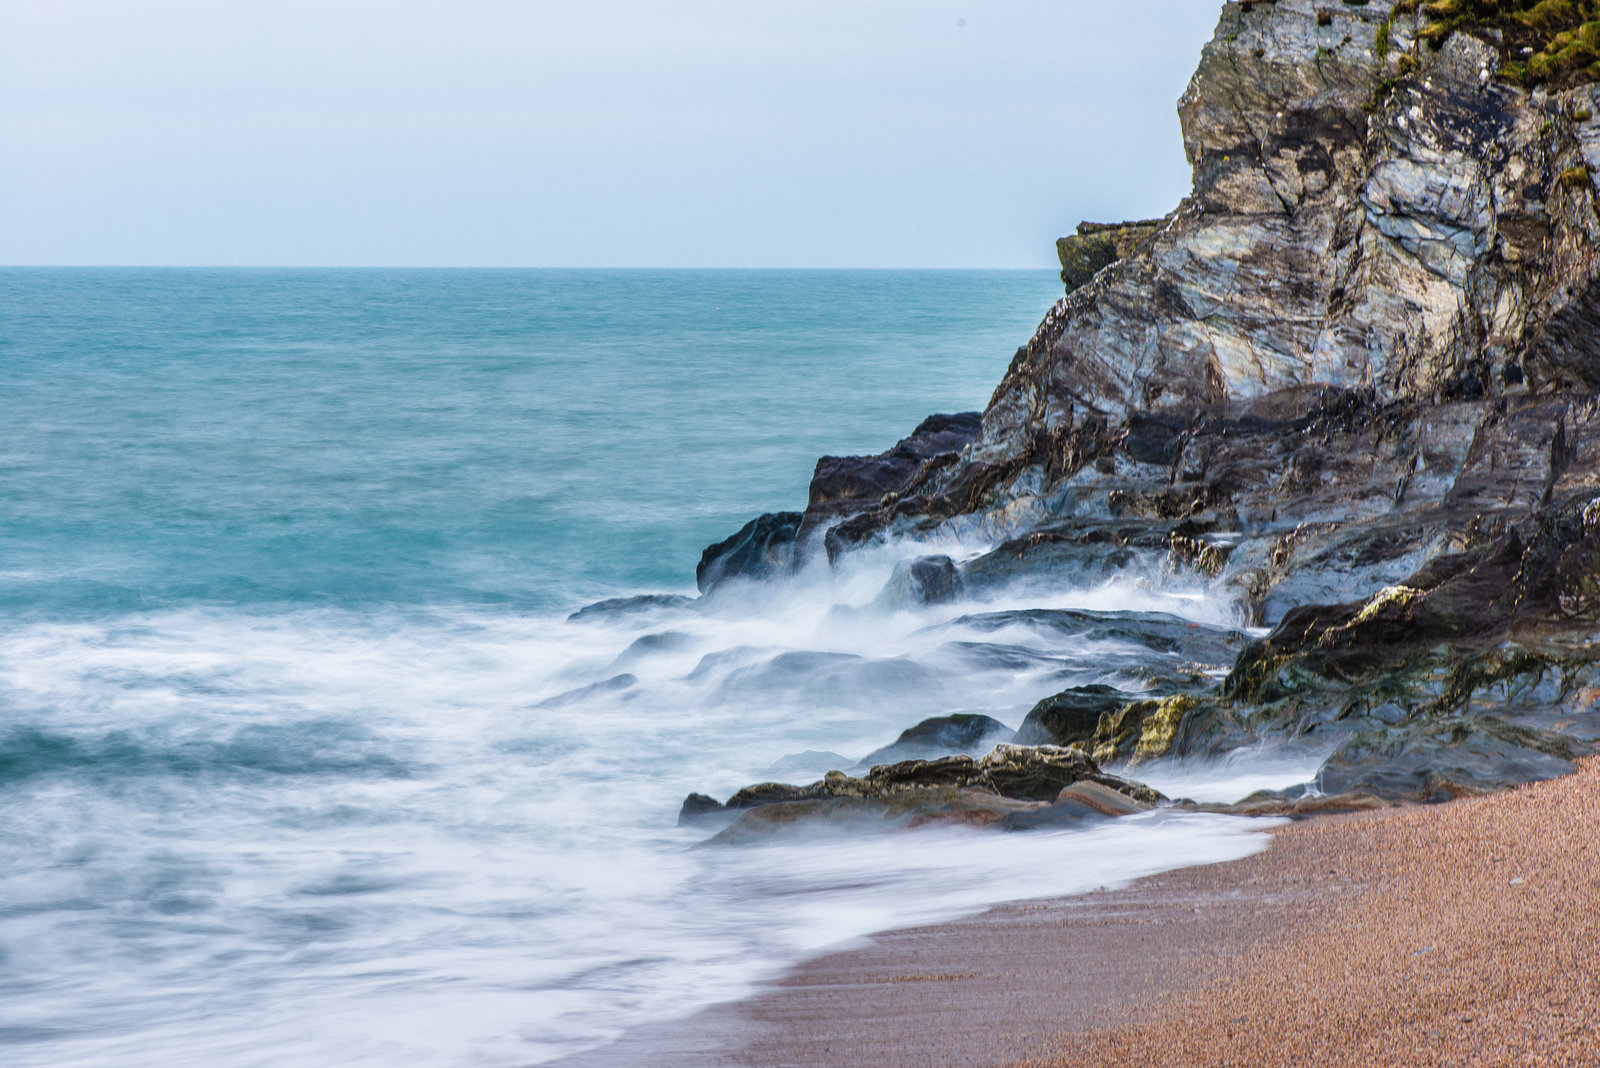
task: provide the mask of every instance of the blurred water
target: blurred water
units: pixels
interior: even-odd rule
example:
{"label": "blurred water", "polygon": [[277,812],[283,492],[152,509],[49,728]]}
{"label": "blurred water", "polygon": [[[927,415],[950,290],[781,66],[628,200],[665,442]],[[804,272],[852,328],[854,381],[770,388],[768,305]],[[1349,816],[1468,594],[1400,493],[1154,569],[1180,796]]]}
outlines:
{"label": "blurred water", "polygon": [[473,603],[528,608],[563,607],[638,588],[691,588],[698,552],[763,510],[800,506],[817,455],[883,450],[932,411],[980,408],[1059,286],[1047,272],[0,270],[0,607],[10,615],[163,608],[200,602],[244,606]]}
{"label": "blurred water", "polygon": [[[954,830],[705,850],[674,818],[690,789],[726,795],[787,754],[823,749],[857,759],[924,716],[978,710],[1014,726],[1038,697],[1081,681],[1137,686],[1138,644],[965,617],[1013,608],[1138,609],[1224,623],[1230,607],[1199,594],[1131,584],[905,612],[867,608],[907,544],[717,606],[566,623],[571,608],[607,594],[690,589],[697,552],[761,510],[800,505],[817,454],[883,449],[930,411],[977,408],[1056,287],[1045,273],[762,272],[8,271],[0,273],[0,1057],[7,1065],[520,1065],[595,1045],[629,1027],[740,994],[800,957],[878,929],[960,914],[1002,900],[1083,890],[1174,865],[1242,855],[1264,844],[1246,820],[1152,813],[1089,831],[1000,835]],[[1226,796],[1305,777],[1301,769],[1249,764],[1169,771],[1162,788]]]}

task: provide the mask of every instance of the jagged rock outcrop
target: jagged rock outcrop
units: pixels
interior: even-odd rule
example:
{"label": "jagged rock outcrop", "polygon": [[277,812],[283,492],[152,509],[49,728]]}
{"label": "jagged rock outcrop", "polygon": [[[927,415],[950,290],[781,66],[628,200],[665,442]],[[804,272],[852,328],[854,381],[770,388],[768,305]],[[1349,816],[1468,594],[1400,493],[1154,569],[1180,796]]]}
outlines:
{"label": "jagged rock outcrop", "polygon": [[[963,450],[975,440],[981,428],[982,414],[975,412],[930,415],[906,438],[877,456],[822,457],[818,460],[810,485],[801,539],[807,547],[833,523],[850,516],[892,506],[912,487],[926,480],[934,471],[958,461]],[[836,550],[830,545],[830,558]]]}
{"label": "jagged rock outcrop", "polygon": [[1099,271],[1116,262],[1128,258],[1149,245],[1169,220],[1165,219],[1109,223],[1080,222],[1075,234],[1060,238],[1056,244],[1058,258],[1061,265],[1061,278],[1068,295],[1090,282]]}
{"label": "jagged rock outcrop", "polygon": [[981,751],[1000,741],[1013,742],[1014,732],[1003,723],[986,715],[974,713],[956,713],[927,719],[903,731],[894,742],[868,754],[859,763],[868,767],[890,764],[910,759],[921,759],[965,752]]}
{"label": "jagged rock outcrop", "polygon": [[1179,109],[1195,180],[1193,193],[1149,242],[1058,303],[1015,359],[984,414],[981,437],[962,457],[847,532],[856,542],[876,531],[980,513],[1019,529],[1079,507],[1073,476],[1129,463],[1197,462],[1169,455],[1193,422],[1295,389],[1361,397],[1382,408],[1593,390],[1600,382],[1600,219],[1594,210],[1600,171],[1600,90],[1588,84],[1556,92],[1522,89],[1495,77],[1503,61],[1493,44],[1462,31],[1449,35],[1436,50],[1419,39],[1431,17],[1382,0],[1360,6],[1281,0],[1275,3],[1229,3]]}
{"label": "jagged rock outcrop", "polygon": [[718,585],[731,579],[759,580],[791,572],[796,564],[795,548],[803,517],[800,512],[766,513],[751,521],[727,539],[706,549],[696,570],[696,583],[702,593],[708,593]]}
{"label": "jagged rock outcrop", "polygon": [[710,841],[728,843],[768,834],[781,827],[830,823],[918,826],[932,822],[959,822],[989,825],[1023,814],[1033,814],[1031,821],[1016,823],[1011,829],[1086,818],[1090,815],[1117,816],[1146,808],[1165,799],[1150,787],[1103,772],[1089,756],[1074,748],[1001,744],[981,758],[953,756],[875,766],[862,778],[836,771],[807,786],[767,783],[741,789],[721,807],[704,795],[691,794],[684,803],[679,823],[695,821],[722,812],[740,815]]}
{"label": "jagged rock outcrop", "polygon": [[1122,690],[1102,683],[1072,688],[1041,700],[1030,710],[1013,739],[1016,744],[1051,744],[1086,748],[1092,746],[1101,719],[1108,714],[1115,713],[1128,703],[1128,695]]}
{"label": "jagged rock outcrop", "polygon": [[957,599],[963,586],[960,570],[952,559],[945,555],[932,555],[899,562],[878,598],[879,603],[888,607],[901,607],[947,603]]}
{"label": "jagged rock outcrop", "polygon": [[995,550],[961,565],[952,583],[971,596],[1042,576],[1081,585],[1134,569],[1180,575],[1233,595],[1247,624],[1277,628],[1244,650],[1223,686],[1156,678],[1146,696],[1066,691],[1030,712],[1017,740],[1074,745],[1102,763],[1212,755],[1265,739],[1319,738],[1333,750],[1310,795],[1259,799],[1259,806],[1316,807],[1318,794],[1430,800],[1560,773],[1600,739],[1600,415],[1600,18],[1581,3],[1259,0],[1227,3],[1179,109],[1194,191],[1166,219],[1106,230],[1092,223],[1060,246],[1068,291],[1012,360],[970,444],[903,471],[893,493],[831,496],[825,531],[830,559],[894,534],[987,536]]}

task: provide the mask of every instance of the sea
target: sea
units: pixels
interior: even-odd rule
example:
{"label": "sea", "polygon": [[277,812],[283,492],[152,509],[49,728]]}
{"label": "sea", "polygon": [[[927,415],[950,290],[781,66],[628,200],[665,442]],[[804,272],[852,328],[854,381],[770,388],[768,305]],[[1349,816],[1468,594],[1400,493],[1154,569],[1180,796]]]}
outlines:
{"label": "sea", "polygon": [[[761,512],[802,508],[816,457],[882,451],[931,413],[979,409],[1060,289],[1053,272],[164,269],[0,269],[0,1064],[26,1066],[515,1066],[547,1063],[754,990],[798,961],[891,928],[967,915],[1003,901],[1083,892],[1177,866],[1235,858],[1267,846],[1260,821],[1160,811],[1082,829],[1006,834],[965,829],[813,834],[738,847],[706,845],[707,828],[677,825],[681,800],[775,777],[804,782],[865,755],[926,716],[982,711],[1014,728],[1037,699],[1079,682],[1137,686],[1117,641],[971,624],[972,612],[1024,607],[1151,611],[1228,624],[1234,607],[1215,592],[1148,576],[1093,588],[1044,585],[979,604],[891,607],[876,599],[896,561],[928,551],[971,557],[991,547],[977,542],[893,543],[701,604],[569,617],[591,602],[647,594],[694,595],[699,552]],[[1147,779],[1170,793],[1224,801],[1310,772],[1246,755],[1224,766],[1152,768]]]}

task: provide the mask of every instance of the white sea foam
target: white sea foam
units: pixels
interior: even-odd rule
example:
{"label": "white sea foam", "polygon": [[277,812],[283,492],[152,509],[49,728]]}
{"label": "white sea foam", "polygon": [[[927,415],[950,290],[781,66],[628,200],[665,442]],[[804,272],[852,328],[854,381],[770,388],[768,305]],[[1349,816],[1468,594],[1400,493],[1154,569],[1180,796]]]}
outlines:
{"label": "white sea foam", "polygon": [[[979,710],[1015,727],[1033,700],[1068,685],[1103,680],[1135,686],[1129,643],[961,617],[1022,609],[1142,610],[1224,623],[1230,606],[1201,595],[1127,585],[899,611],[871,607],[895,559],[922,548],[901,546],[854,561],[842,575],[719,597],[715,610],[619,616],[588,624],[496,613],[300,611],[272,616],[194,609],[91,623],[25,625],[0,632],[0,698],[7,710],[4,776],[8,812],[0,840],[0,1018],[11,1065],[530,1064],[603,1043],[627,1028],[739,995],[798,959],[884,928],[954,917],[1003,900],[1078,892],[1170,867],[1237,857],[1265,847],[1260,822],[1158,812],[1086,830],[1005,835],[946,829],[863,838],[836,835],[745,849],[693,849],[706,832],[675,826],[678,803],[691,789],[726,796],[787,753],[827,749],[857,759],[925,716]],[[1162,790],[1221,798],[1306,778],[1305,763],[1163,770]],[[586,690],[626,672],[637,681]]]}

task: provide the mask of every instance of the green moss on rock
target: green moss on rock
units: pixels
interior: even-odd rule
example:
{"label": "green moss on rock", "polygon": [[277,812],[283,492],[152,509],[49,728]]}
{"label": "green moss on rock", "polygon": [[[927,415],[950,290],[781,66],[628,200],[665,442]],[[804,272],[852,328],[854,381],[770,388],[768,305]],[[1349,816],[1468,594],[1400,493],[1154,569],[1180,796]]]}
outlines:
{"label": "green moss on rock", "polygon": [[1423,21],[1418,33],[1419,39],[1438,49],[1455,32],[1466,32],[1497,43],[1503,52],[1502,76],[1515,83],[1530,86],[1546,83],[1558,89],[1600,80],[1600,0],[1432,0],[1419,6]]}
{"label": "green moss on rock", "polygon": [[1114,223],[1080,222],[1076,234],[1057,239],[1058,258],[1061,264],[1061,278],[1068,294],[1086,284],[1103,268],[1132,254],[1154,237],[1166,225],[1166,219]]}

